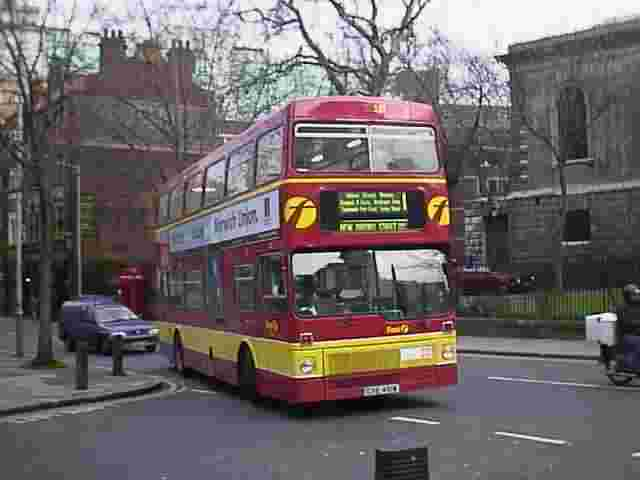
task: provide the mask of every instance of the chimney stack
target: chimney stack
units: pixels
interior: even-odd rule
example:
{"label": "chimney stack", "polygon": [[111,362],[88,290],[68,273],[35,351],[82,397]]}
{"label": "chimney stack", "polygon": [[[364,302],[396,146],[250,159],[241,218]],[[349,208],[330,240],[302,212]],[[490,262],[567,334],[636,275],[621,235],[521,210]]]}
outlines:
{"label": "chimney stack", "polygon": [[105,29],[100,43],[100,69],[102,73],[110,66],[124,62],[126,58],[126,42],[122,31],[120,29],[116,34],[116,30],[111,30],[110,35],[108,30]]}
{"label": "chimney stack", "polygon": [[169,64],[172,69],[177,69],[180,74],[183,81],[190,83],[192,80],[195,69],[195,55],[190,47],[190,43],[188,40],[183,44],[182,40],[173,39],[172,45],[167,55]]}

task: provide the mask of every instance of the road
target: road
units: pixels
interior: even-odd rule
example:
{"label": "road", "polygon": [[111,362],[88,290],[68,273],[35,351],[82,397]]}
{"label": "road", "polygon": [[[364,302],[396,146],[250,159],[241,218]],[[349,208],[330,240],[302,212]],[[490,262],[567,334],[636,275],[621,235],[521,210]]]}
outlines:
{"label": "road", "polygon": [[162,358],[155,355],[127,355],[127,367],[162,373],[185,387],[171,395],[89,408],[64,409],[55,413],[0,420],[3,468],[5,478],[38,479],[201,479],[373,479],[375,449],[428,445],[432,480],[476,480],[598,478],[627,479],[640,478],[640,442],[638,414],[640,388],[611,388],[595,363],[575,361],[559,361],[473,356],[461,356],[461,383],[448,390],[327,404],[305,415],[276,402],[265,401],[256,406],[242,401],[232,389],[218,385],[212,386],[200,377],[183,380],[165,370]]}

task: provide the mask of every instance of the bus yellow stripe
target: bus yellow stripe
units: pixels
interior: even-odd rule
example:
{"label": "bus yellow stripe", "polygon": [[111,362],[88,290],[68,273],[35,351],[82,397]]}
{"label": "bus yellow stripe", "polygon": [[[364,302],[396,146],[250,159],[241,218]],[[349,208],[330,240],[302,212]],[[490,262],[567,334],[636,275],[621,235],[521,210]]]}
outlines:
{"label": "bus yellow stripe", "polygon": [[[314,378],[338,375],[345,375],[374,370],[400,369],[421,366],[455,364],[455,358],[444,360],[442,354],[444,346],[456,346],[456,333],[435,332],[393,337],[381,337],[315,342],[310,346],[270,339],[244,336],[239,334],[198,327],[162,322],[155,322],[160,331],[161,342],[172,344],[174,333],[178,328],[184,348],[206,355],[212,348],[214,358],[235,362],[241,343],[246,342],[254,352],[256,368],[292,378]],[[430,346],[432,354],[429,358],[402,358],[401,349]],[[315,367],[313,373],[304,376],[297,368],[303,360],[312,360]]]}

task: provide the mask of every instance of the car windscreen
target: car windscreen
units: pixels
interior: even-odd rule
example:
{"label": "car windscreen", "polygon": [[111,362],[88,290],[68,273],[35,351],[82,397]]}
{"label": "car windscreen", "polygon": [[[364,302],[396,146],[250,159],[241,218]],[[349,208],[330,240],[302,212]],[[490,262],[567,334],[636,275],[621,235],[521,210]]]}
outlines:
{"label": "car windscreen", "polygon": [[323,124],[298,124],[295,131],[295,168],[300,171],[361,171],[380,172],[399,171],[429,173],[436,171],[438,167],[435,130],[429,127],[353,124],[349,125]]}
{"label": "car windscreen", "polygon": [[96,309],[96,319],[98,323],[106,323],[116,321],[131,320],[135,320],[139,318],[139,317],[126,307],[116,307],[112,308],[100,308]]}
{"label": "car windscreen", "polygon": [[437,250],[430,249],[402,250],[337,250],[294,254],[292,259],[296,298],[296,312],[302,316],[318,316],[379,313],[389,320],[411,319],[448,311],[450,307],[449,283],[445,271],[446,256]]}

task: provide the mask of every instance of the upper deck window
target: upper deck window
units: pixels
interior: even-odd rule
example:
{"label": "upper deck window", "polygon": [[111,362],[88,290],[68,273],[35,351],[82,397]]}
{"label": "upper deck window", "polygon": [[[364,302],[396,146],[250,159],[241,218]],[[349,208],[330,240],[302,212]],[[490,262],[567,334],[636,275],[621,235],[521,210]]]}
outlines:
{"label": "upper deck window", "polygon": [[206,173],[205,194],[204,205],[206,206],[211,205],[225,197],[225,159],[209,166]]}
{"label": "upper deck window", "polygon": [[159,205],[158,220],[158,224],[163,224],[168,221],[169,213],[169,193],[161,195]]}
{"label": "upper deck window", "polygon": [[231,196],[240,193],[250,190],[254,186],[255,176],[255,147],[253,143],[240,148],[230,155],[227,179],[227,195]]}
{"label": "upper deck window", "polygon": [[359,171],[382,172],[388,171],[433,172],[438,166],[435,131],[429,127],[385,126],[361,125],[299,124],[296,128],[295,153],[294,160],[296,169],[300,171]]}
{"label": "upper deck window", "polygon": [[202,207],[203,189],[203,177],[202,173],[198,173],[198,174],[190,178],[186,185],[185,197],[186,195],[185,204],[185,213],[188,214]]}
{"label": "upper deck window", "polygon": [[184,184],[181,184],[172,191],[170,199],[170,222],[178,219],[183,215],[184,201]]}

